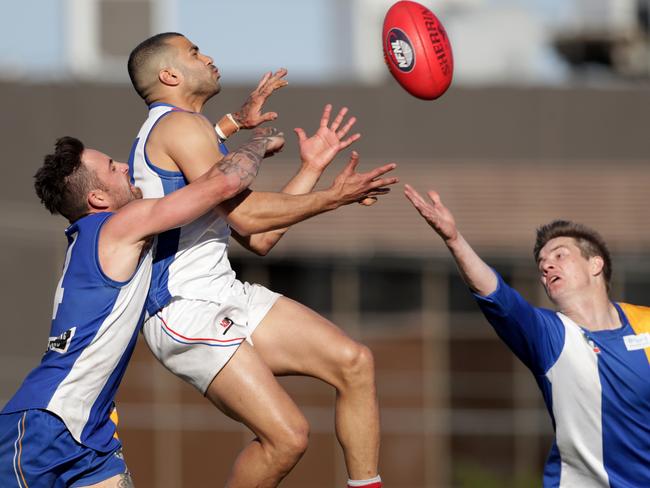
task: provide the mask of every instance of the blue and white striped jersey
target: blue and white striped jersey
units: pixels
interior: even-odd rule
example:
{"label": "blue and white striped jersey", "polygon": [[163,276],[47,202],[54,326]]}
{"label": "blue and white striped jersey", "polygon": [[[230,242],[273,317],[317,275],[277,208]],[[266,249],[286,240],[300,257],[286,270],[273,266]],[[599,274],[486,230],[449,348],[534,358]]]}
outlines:
{"label": "blue and white striped jersey", "polygon": [[[230,265],[227,255],[230,233],[229,225],[212,210],[189,224],[160,234],[156,239],[154,255],[153,274],[149,296],[147,302],[147,311],[150,316],[168,304],[172,297],[181,297],[191,299],[217,300],[221,292],[235,283],[235,274]],[[147,141],[151,132],[162,118],[179,109],[169,104],[156,103],[149,106],[149,115],[140,130],[131,150],[129,165],[133,183],[142,190],[144,198],[160,198],[188,184],[182,173],[162,169],[149,159],[146,150]],[[227,149],[219,141],[219,148],[223,154],[227,154]]]}
{"label": "blue and white striped jersey", "polygon": [[555,440],[547,461],[544,473],[544,487],[610,487],[615,488],[650,487],[650,308],[615,303],[623,327],[613,330],[591,331],[583,328],[561,313],[531,306],[499,276],[498,289],[487,297],[476,296],[479,306],[500,337],[533,373],[541,390],[555,429]]}
{"label": "blue and white striped jersey", "polygon": [[63,272],[56,291],[48,347],[39,365],[30,372],[19,389],[0,413],[11,413],[28,409],[46,409],[61,418],[76,441],[88,447],[104,452],[114,449],[118,441],[114,439],[115,425],[110,419],[115,395],[135,346],[144,313],[144,307],[151,276],[152,263],[151,250],[144,255],[135,273],[129,281],[119,282],[111,279],[102,272],[98,256],[98,238],[102,226],[113,213],[98,213],[81,218],[67,229],[68,246]]}

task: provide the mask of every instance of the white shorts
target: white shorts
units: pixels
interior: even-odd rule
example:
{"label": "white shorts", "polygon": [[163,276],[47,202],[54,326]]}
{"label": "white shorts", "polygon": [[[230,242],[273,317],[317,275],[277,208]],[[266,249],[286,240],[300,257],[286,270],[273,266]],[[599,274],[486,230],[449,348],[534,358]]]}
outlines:
{"label": "white shorts", "polygon": [[143,334],[151,351],[162,364],[173,373],[191,384],[204,394],[214,378],[234,354],[243,341],[247,340],[252,344],[251,335],[273,305],[280,295],[260,285],[245,283],[237,283],[226,296],[220,296],[222,302],[176,297],[168,304],[145,322],[143,328]]}

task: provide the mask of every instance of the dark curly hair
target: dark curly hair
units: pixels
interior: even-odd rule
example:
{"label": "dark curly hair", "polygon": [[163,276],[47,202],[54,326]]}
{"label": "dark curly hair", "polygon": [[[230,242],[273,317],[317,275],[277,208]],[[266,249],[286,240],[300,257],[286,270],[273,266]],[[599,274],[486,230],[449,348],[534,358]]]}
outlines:
{"label": "dark curly hair", "polygon": [[539,261],[539,253],[549,240],[559,237],[569,237],[574,239],[583,257],[588,258],[596,256],[600,256],[604,261],[603,270],[603,275],[609,292],[612,273],[612,265],[610,253],[604,240],[598,232],[584,225],[570,221],[562,220],[556,220],[541,226],[537,229],[536,240],[533,252],[534,252],[535,263]]}
{"label": "dark curly hair", "polygon": [[45,207],[53,214],[59,214],[65,217],[72,223],[88,213],[87,195],[92,189],[101,187],[96,177],[82,162],[81,157],[85,148],[83,143],[78,139],[68,136],[57,139],[54,153],[45,156],[43,164],[34,175],[35,181],[34,185],[36,193]]}

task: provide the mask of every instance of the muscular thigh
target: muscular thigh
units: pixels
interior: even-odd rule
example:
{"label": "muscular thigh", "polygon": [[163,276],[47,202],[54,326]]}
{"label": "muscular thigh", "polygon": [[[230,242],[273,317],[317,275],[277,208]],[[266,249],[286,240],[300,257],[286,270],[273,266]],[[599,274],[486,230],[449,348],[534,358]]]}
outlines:
{"label": "muscular thigh", "polygon": [[261,438],[272,438],[278,430],[293,425],[298,421],[302,421],[303,417],[297,407],[286,392],[279,384],[270,370],[250,344],[243,343],[231,359],[212,381],[206,393],[209,400],[233,419],[243,422]]}
{"label": "muscular thigh", "polygon": [[358,344],[334,324],[309,308],[286,297],[280,297],[262,321],[253,334],[254,347],[275,375],[299,374],[317,377],[334,385],[347,355],[353,354]]}

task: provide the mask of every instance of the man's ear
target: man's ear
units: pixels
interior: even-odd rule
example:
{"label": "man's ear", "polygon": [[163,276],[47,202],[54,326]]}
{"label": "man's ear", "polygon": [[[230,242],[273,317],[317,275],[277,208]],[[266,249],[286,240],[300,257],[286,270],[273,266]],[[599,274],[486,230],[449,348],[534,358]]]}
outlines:
{"label": "man's ear", "polygon": [[602,273],[603,272],[604,264],[604,259],[600,256],[594,256],[589,259],[590,267],[590,269],[592,276],[596,276]]}
{"label": "man's ear", "polygon": [[177,69],[167,67],[160,70],[158,75],[159,81],[163,84],[167,86],[175,86],[179,85],[182,80],[182,75]]}
{"label": "man's ear", "polygon": [[110,207],[110,203],[108,195],[104,190],[98,189],[94,189],[89,192],[87,199],[88,205],[90,209],[98,210],[102,211],[107,209]]}

